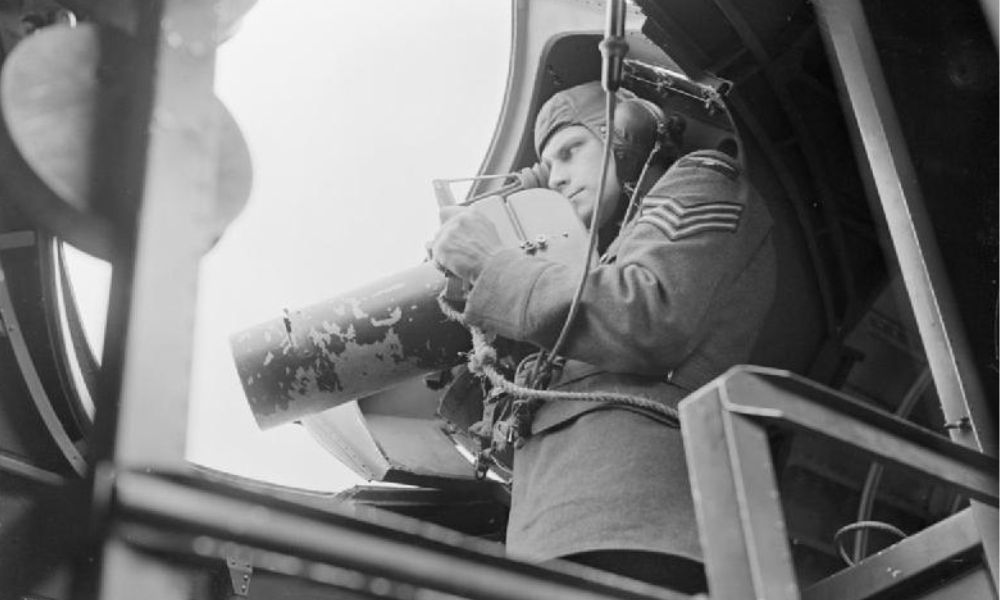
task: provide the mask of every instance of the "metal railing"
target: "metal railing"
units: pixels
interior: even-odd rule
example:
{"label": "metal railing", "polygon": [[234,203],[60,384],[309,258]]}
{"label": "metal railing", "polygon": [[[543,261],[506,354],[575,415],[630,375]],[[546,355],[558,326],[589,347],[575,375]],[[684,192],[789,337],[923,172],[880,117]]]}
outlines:
{"label": "metal railing", "polygon": [[[885,412],[879,411],[826,387],[784,371],[746,366],[736,367],[683,401],[678,407],[711,595],[714,600],[740,599],[750,597],[772,600],[793,600],[801,597],[793,566],[767,432],[767,427],[781,427],[814,435],[858,449],[875,460],[909,470],[956,490],[981,504],[988,518],[984,523],[975,518],[980,546],[997,533],[998,460],[956,443]],[[986,564],[996,563],[986,543]],[[898,585],[908,577],[897,576]]]}

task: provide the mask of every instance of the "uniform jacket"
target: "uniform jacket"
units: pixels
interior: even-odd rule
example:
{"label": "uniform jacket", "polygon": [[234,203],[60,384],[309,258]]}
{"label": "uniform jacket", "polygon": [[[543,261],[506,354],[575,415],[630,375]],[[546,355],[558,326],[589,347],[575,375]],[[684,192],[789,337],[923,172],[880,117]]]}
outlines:
{"label": "uniform jacket", "polygon": [[[595,390],[636,394],[671,405],[735,364],[746,362],[775,294],[775,256],[770,234],[773,223],[766,207],[742,175],[738,163],[719,151],[699,151],[680,158],[653,186],[642,200],[638,213],[589,274],[579,311],[563,353],[568,360],[550,388],[580,391]],[[464,315],[469,323],[506,337],[550,348],[559,334],[579,279],[579,266],[560,264],[510,248],[489,258],[469,295]],[[557,555],[615,545],[692,555],[697,551],[673,549],[661,540],[608,540],[606,531],[599,540],[575,534],[558,541],[560,533],[544,526],[545,506],[562,505],[572,484],[553,482],[549,490],[541,479],[532,491],[518,493],[517,471],[527,469],[519,453],[515,460],[515,504],[512,508],[512,527],[525,530],[508,534],[537,540],[548,549],[523,548],[524,554]],[[574,444],[566,429],[580,415],[603,408],[590,402],[554,401],[541,405],[532,424],[533,440],[557,431],[560,444]],[[686,472],[680,471],[673,487],[689,497]],[[610,480],[589,485],[628,486],[635,482]],[[558,477],[573,477],[573,467],[563,467]],[[672,524],[666,529],[693,528],[694,523]],[[516,507],[518,497],[528,506]],[[692,521],[689,509],[683,518]]]}
{"label": "uniform jacket", "polygon": [[[590,273],[580,307],[563,354],[570,359],[553,388],[627,388],[673,403],[735,364],[746,361],[774,296],[775,258],[770,236],[772,221],[766,207],[741,175],[739,165],[727,155],[713,151],[699,151],[680,158],[643,198],[640,212]],[[509,248],[488,259],[469,296],[465,314],[468,323],[509,338],[551,347],[561,328],[579,279],[578,266],[559,264]],[[542,430],[594,407],[587,403],[551,402],[537,413],[534,430]]]}

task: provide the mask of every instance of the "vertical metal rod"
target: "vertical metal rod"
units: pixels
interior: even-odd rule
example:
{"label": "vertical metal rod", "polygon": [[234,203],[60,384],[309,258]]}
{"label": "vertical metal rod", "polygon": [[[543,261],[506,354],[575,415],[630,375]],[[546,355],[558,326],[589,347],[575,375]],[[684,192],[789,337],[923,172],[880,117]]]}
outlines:
{"label": "vertical metal rod", "polygon": [[34,404],[38,414],[53,440],[72,469],[79,475],[85,475],[87,465],[82,454],[59,419],[32,358],[22,330],[14,309],[13,300],[7,287],[3,267],[0,263],[0,329],[9,342],[29,395]]}
{"label": "vertical metal rod", "polygon": [[[859,156],[867,157],[860,165],[869,170],[883,210],[946,420],[952,440],[993,455],[997,454],[996,426],[990,415],[956,305],[946,278],[946,272],[884,76],[863,8],[858,0],[818,0],[814,4],[833,73],[836,77]],[[982,529],[987,561],[996,584],[997,578],[996,510],[973,503],[973,513]]]}
{"label": "vertical metal rod", "polygon": [[953,440],[996,456],[996,432],[989,415],[956,305],[946,278],[946,273],[878,57],[861,5],[857,0],[819,0],[815,5],[832,67],[847,109],[853,135],[873,179],[887,223],[947,422],[959,423],[963,417],[971,420],[970,426],[949,429]]}
{"label": "vertical metal rod", "polygon": [[215,57],[215,4],[189,0],[166,0],[156,31],[147,34],[159,37],[155,60],[152,104],[142,198],[137,216],[132,277],[123,352],[118,417],[113,456],[116,466],[178,466],[183,461],[187,426],[187,410],[199,262],[209,243],[208,222],[215,199],[218,152],[218,111],[213,92]]}
{"label": "vertical metal rod", "polygon": [[137,215],[140,210],[148,149],[148,134],[159,33],[159,21],[163,2],[156,0],[148,3],[132,2],[128,9],[137,14],[143,27],[123,44],[117,37],[104,34],[100,37],[99,70],[118,74],[130,100],[122,110],[110,95],[101,89],[96,117],[91,180],[95,183],[89,204],[112,224],[113,239],[109,241],[112,271],[106,325],[95,406],[94,429],[89,444],[91,467],[102,461],[113,460],[119,426],[121,381],[128,351],[126,347],[135,267],[135,248]]}
{"label": "vertical metal rod", "polygon": [[[113,277],[112,306],[102,373],[102,395],[98,409],[96,458],[106,466],[95,476],[95,490],[105,486],[99,473],[134,468],[180,468],[184,462],[198,269],[202,253],[209,247],[209,222],[216,195],[218,148],[218,109],[213,92],[218,3],[199,0],[136,0],[131,4],[138,16],[134,59],[129,83],[133,101],[118,136],[112,131],[106,145],[97,149],[105,160],[100,164],[107,170],[116,158],[128,166],[110,186],[111,197],[98,207],[115,218],[117,234]],[[112,528],[100,545],[97,581],[81,578],[80,586],[103,600],[150,598],[180,600],[191,595],[183,571],[129,548]],[[112,50],[101,59],[116,62],[124,60]],[[97,510],[108,508],[97,500]]]}
{"label": "vertical metal rod", "polygon": [[762,428],[745,417],[729,413],[724,407],[724,389],[720,386],[712,386],[680,403],[681,426],[711,597],[715,600],[754,598],[797,600],[799,596],[767,438]]}
{"label": "vertical metal rod", "polygon": [[793,567],[790,547],[780,500],[780,496],[766,432],[761,425],[727,410],[727,390],[721,387],[722,421],[736,488],[738,502],[756,598],[766,598],[770,600],[798,600],[800,595]]}

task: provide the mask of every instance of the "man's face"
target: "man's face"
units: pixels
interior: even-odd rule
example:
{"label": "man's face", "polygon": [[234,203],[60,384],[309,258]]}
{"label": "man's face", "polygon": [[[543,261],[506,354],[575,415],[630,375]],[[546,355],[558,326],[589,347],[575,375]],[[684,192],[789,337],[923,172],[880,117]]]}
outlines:
{"label": "man's face", "polygon": [[[569,199],[578,215],[585,225],[589,225],[596,204],[603,151],[603,143],[586,128],[580,125],[570,125],[557,130],[548,140],[541,153],[541,160],[550,170],[548,186]],[[605,225],[614,213],[621,194],[621,187],[615,172],[613,156],[610,164],[600,213],[597,217],[597,227]]]}

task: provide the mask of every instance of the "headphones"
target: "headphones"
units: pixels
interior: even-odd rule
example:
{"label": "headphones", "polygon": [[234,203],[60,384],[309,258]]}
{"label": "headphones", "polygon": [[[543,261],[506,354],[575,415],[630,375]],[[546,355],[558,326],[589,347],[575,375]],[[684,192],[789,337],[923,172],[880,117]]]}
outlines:
{"label": "headphones", "polygon": [[655,173],[664,171],[680,156],[686,122],[683,117],[675,114],[667,117],[662,108],[654,102],[637,96],[627,90],[624,99],[621,93],[615,109],[613,125],[614,137],[614,151],[619,179],[626,189],[635,189],[641,187],[648,169],[655,182]]}
{"label": "headphones", "polygon": [[686,121],[680,115],[672,115],[668,118],[660,106],[649,100],[635,96],[619,100],[615,110],[613,128],[624,153],[646,157],[660,144],[659,153],[664,154],[663,158],[671,161],[676,158],[682,144]]}

